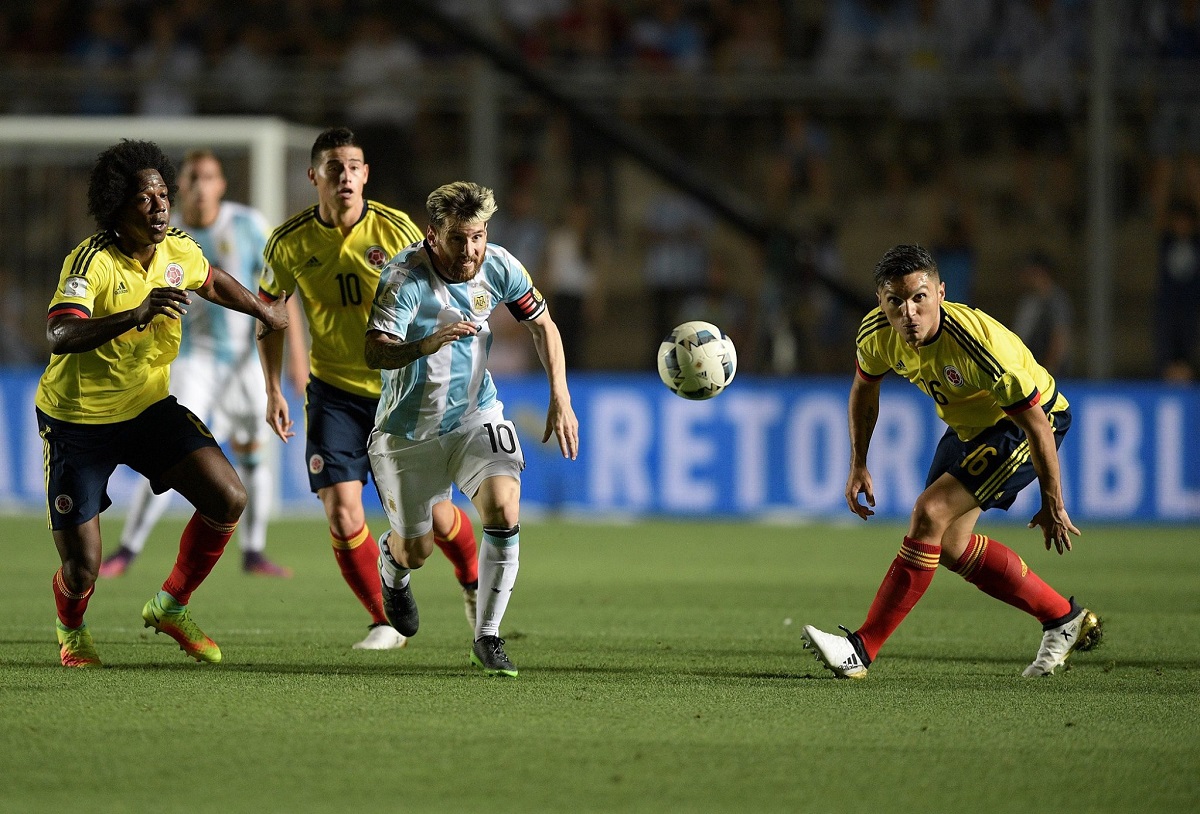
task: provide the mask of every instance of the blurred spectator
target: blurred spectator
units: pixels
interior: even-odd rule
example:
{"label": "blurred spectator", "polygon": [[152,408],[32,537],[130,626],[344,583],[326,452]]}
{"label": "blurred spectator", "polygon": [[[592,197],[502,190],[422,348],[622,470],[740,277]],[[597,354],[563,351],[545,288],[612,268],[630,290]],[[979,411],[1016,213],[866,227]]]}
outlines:
{"label": "blurred spectator", "polygon": [[731,280],[737,273],[727,252],[714,252],[706,283],[681,301],[673,322],[677,324],[691,320],[701,320],[713,324],[733,340],[735,348],[745,360],[747,370],[756,355],[753,351],[752,341],[750,304],[746,297],[732,286]]}
{"label": "blurred spectator", "polygon": [[1159,228],[1157,288],[1154,330],[1156,357],[1159,375],[1169,381],[1193,381],[1196,377],[1197,338],[1200,324],[1200,233],[1196,205],[1187,200],[1175,199],[1170,204]]}
{"label": "blurred spectator", "polygon": [[952,50],[954,43],[948,21],[955,13],[949,4],[935,0],[915,0],[915,15],[893,14],[885,21],[878,34],[878,45],[884,68],[893,81],[892,104],[888,126],[884,131],[884,175],[886,188],[897,205],[906,199],[915,180],[929,177],[951,157],[948,153],[947,119],[949,79],[956,57]]}
{"label": "blurred spectator", "polygon": [[818,75],[837,80],[845,80],[874,63],[878,58],[879,35],[892,14],[903,15],[908,11],[903,4],[894,4],[886,0],[834,0],[826,14],[826,27],[815,57],[815,69]]}
{"label": "blurred spectator", "polygon": [[540,282],[542,275],[542,265],[547,236],[547,225],[537,210],[537,201],[532,177],[518,177],[505,197],[505,205],[500,207],[493,218],[488,223],[488,241],[504,246],[525,266],[536,282]]}
{"label": "blurred spectator", "polygon": [[[1016,150],[1016,199],[1025,214],[1031,214],[1044,221],[1056,216],[1077,216],[1071,155],[1073,126],[1079,103],[1075,71],[1079,63],[1085,33],[1076,9],[1063,0],[1013,0],[1003,4],[1004,15],[997,45],[997,57],[1001,74],[1013,97],[1012,134]],[[1038,168],[1042,161],[1049,162],[1048,194],[1043,193]]]}
{"label": "blurred spectator", "polygon": [[714,47],[714,63],[718,71],[729,73],[748,72],[771,72],[779,70],[783,63],[783,47],[781,37],[782,24],[778,14],[777,4],[760,0],[743,0],[729,5],[728,20],[723,20],[718,30],[719,37]]}
{"label": "blurred spectator", "polygon": [[585,194],[573,194],[564,208],[560,222],[550,231],[546,241],[542,278],[550,306],[550,311],[560,329],[568,369],[586,368],[586,337],[600,325],[604,310],[603,290],[600,281],[610,260],[611,238],[598,229],[590,201]]}
{"label": "blurred spectator", "polygon": [[132,61],[140,80],[135,112],[140,115],[155,116],[190,116],[197,114],[196,92],[204,66],[204,58],[199,46],[181,37],[178,20],[173,9],[163,6],[156,6],[151,10],[148,36],[134,51]]}
{"label": "blurred spectator", "polygon": [[1024,260],[1018,279],[1021,293],[1017,301],[1012,328],[1039,362],[1056,378],[1070,375],[1071,339],[1073,312],[1067,292],[1056,282],[1056,263],[1047,255],[1036,251]]}
{"label": "blurred spectator", "polygon": [[715,229],[715,220],[708,208],[687,195],[670,188],[650,197],[643,212],[640,233],[643,261],[643,277],[651,306],[653,331],[656,338],[666,337],[675,326],[675,318],[679,300],[706,284],[711,262],[711,244]]}
{"label": "blurred spectator", "polygon": [[973,200],[966,191],[952,187],[944,189],[938,212],[939,220],[930,250],[938,266],[940,278],[945,284],[947,300],[974,305],[974,287],[978,259],[977,236],[977,215]]}
{"label": "blurred spectator", "polygon": [[1151,174],[1151,196],[1154,220],[1161,223],[1164,219],[1180,171],[1187,195],[1195,205],[1200,205],[1200,83],[1196,80],[1200,72],[1200,0],[1162,0],[1152,8],[1148,21],[1156,70],[1157,104],[1150,127],[1150,145],[1154,159]]}
{"label": "blurred spectator", "polygon": [[703,29],[688,13],[682,0],[643,0],[630,28],[629,39],[638,67],[646,70],[685,73],[696,73],[706,66],[707,52]]}
{"label": "blurred spectator", "polygon": [[215,71],[215,80],[227,90],[228,96],[235,113],[260,113],[270,108],[283,74],[277,60],[275,35],[262,21],[252,20],[236,29],[236,37],[233,43],[219,53]]}
{"label": "blurred spectator", "polygon": [[830,163],[830,139],[828,131],[822,124],[813,120],[807,110],[797,105],[791,105],[784,110],[778,145],[768,160],[768,175],[765,186],[768,206],[783,215],[799,202],[807,209],[827,210],[832,204],[832,175]]}
{"label": "blurred spectator", "polygon": [[625,44],[628,22],[621,9],[612,5],[608,0],[572,0],[570,7],[558,21],[557,43],[558,55],[569,66],[576,69],[598,68],[607,69],[615,67],[624,56]]}
{"label": "blurred spectator", "polygon": [[760,320],[764,340],[769,349],[769,368],[772,373],[789,374],[803,370],[809,372],[830,372],[842,370],[850,347],[847,342],[847,308],[822,280],[840,281],[844,275],[844,263],[839,245],[839,224],[833,220],[822,220],[806,235],[795,241],[782,233],[768,243],[764,260],[765,278],[761,293]]}
{"label": "blurred spectator", "polygon": [[121,69],[125,67],[130,53],[130,46],[126,38],[127,29],[121,14],[122,7],[110,4],[96,4],[88,11],[84,31],[71,47],[69,55],[71,64],[88,78],[76,101],[76,113],[87,115],[121,115],[129,112],[129,105],[118,84]]}
{"label": "blurred spectator", "polygon": [[369,12],[359,19],[341,65],[341,77],[346,94],[345,114],[348,123],[358,136],[367,156],[389,157],[371,165],[370,197],[398,206],[419,192],[405,188],[405,179],[413,177],[416,142],[414,131],[419,111],[417,99],[412,91],[421,67],[421,53],[411,41],[400,34],[389,13]]}

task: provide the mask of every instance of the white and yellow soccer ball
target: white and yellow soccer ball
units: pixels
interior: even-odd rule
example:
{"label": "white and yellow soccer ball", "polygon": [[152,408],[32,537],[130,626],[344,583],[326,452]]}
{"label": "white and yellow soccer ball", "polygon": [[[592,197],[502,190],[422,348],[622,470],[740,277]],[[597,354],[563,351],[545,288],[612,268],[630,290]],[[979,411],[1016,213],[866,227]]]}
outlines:
{"label": "white and yellow soccer ball", "polygon": [[693,319],[678,326],[660,344],[657,357],[658,372],[662,380],[671,391],[688,400],[705,400],[718,395],[733,381],[737,367],[737,354],[732,340],[713,324]]}

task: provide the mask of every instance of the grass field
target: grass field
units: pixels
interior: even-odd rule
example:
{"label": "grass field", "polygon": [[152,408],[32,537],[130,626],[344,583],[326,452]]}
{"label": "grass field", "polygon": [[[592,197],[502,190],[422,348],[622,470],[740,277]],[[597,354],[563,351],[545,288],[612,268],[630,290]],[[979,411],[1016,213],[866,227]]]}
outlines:
{"label": "grass field", "polygon": [[[792,526],[652,522],[613,526],[530,520],[522,530],[522,572],[504,625],[508,652],[522,672],[517,680],[487,679],[466,664],[470,636],[449,564],[438,554],[414,579],[423,628],[404,651],[365,653],[348,647],[365,633],[365,616],[340,579],[320,520],[280,521],[271,526],[271,554],[297,572],[289,581],[242,576],[234,547],[192,601],[197,620],[224,648],[221,666],[192,664],[167,638],[143,630],[138,612],[168,572],[183,519],[165,521],[127,577],[100,583],[87,617],[107,669],[73,672],[58,667],[49,584],[58,559],[41,520],[0,517],[4,556],[0,579],[0,812],[290,811],[673,811],[1068,812],[1195,811],[1200,809],[1200,551],[1197,529],[1088,528],[1073,553],[1061,558],[1043,551],[1034,532],[1015,526],[988,529],[1016,549],[1048,581],[1100,613],[1107,623],[1104,648],[1074,656],[1069,669],[1049,679],[1020,679],[1041,638],[1038,624],[943,571],[862,682],[835,681],[800,648],[800,625],[859,624],[904,530],[887,525]],[[106,533],[114,540],[121,520],[105,517]]]}

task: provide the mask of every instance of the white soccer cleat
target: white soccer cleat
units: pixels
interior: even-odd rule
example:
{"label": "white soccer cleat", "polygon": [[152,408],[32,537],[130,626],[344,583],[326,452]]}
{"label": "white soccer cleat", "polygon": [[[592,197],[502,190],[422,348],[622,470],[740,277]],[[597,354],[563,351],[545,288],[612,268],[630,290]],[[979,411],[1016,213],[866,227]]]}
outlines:
{"label": "white soccer cleat", "polygon": [[463,587],[462,591],[464,603],[464,611],[469,624],[474,629],[477,617],[477,589]]}
{"label": "white soccer cleat", "polygon": [[807,624],[803,627],[802,636],[805,642],[804,648],[815,650],[815,657],[839,678],[865,679],[869,670],[849,638],[827,633]]}
{"label": "white soccer cleat", "polygon": [[366,638],[354,644],[351,649],[372,650],[385,650],[404,648],[408,640],[393,627],[386,624],[372,625]]}
{"label": "white soccer cleat", "polygon": [[1069,655],[1077,650],[1089,650],[1098,645],[1102,635],[1102,624],[1097,615],[1084,607],[1073,619],[1061,625],[1045,631],[1040,648],[1034,661],[1022,673],[1023,677],[1037,677],[1053,675],[1055,669],[1066,661]]}

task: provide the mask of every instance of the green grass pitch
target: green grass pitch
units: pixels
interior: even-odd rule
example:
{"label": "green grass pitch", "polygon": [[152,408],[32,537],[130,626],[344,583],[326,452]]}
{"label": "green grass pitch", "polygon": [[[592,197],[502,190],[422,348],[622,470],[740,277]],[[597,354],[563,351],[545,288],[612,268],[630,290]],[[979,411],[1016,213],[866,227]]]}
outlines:
{"label": "green grass pitch", "polygon": [[[128,576],[100,583],[87,615],[106,669],[69,672],[58,666],[50,581],[58,562],[49,534],[38,519],[0,517],[0,812],[628,811],[1108,812],[1200,810],[1200,534],[1193,528],[1089,527],[1066,557],[1044,551],[1037,533],[1016,525],[983,528],[1015,549],[1049,582],[1100,613],[1107,624],[1103,648],[1073,656],[1068,669],[1047,680],[1019,677],[1040,643],[1039,625],[943,571],[862,682],[835,681],[800,647],[800,626],[859,625],[904,531],[895,525],[764,525],[700,522],[645,522],[605,525],[528,518],[522,531],[521,573],[503,628],[519,679],[487,679],[467,664],[470,635],[450,566],[439,553],[413,579],[423,627],[405,650],[367,653],[349,649],[365,632],[366,618],[337,573],[324,525],[318,518],[275,522],[270,529],[270,555],[297,571],[288,582],[243,576],[235,544],[191,602],[195,618],[224,648],[223,665],[195,665],[166,638],[142,629],[139,609],[167,574],[183,519],[165,520]],[[115,542],[121,518],[104,517],[106,537]]]}

